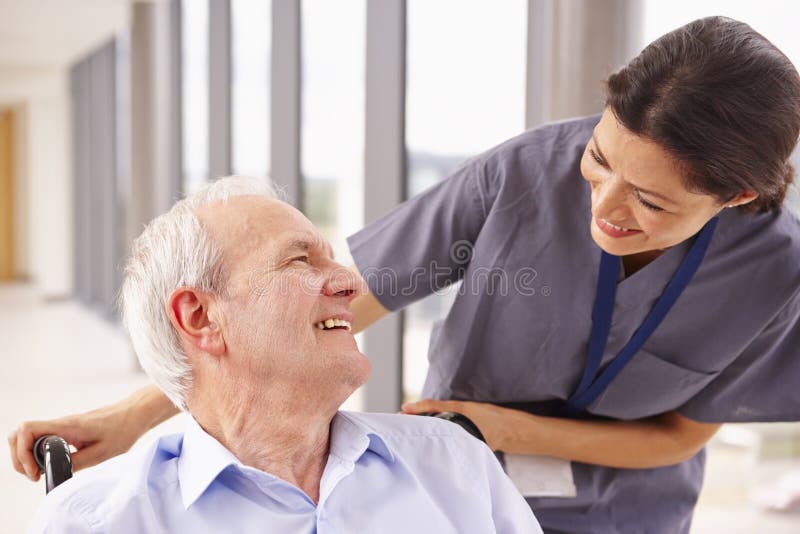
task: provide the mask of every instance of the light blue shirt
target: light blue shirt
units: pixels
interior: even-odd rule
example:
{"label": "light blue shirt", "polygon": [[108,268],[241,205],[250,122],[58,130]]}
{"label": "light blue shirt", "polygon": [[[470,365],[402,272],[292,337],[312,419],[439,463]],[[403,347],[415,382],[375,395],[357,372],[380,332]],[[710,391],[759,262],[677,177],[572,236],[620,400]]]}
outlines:
{"label": "light blue shirt", "polygon": [[43,501],[29,532],[88,533],[261,533],[437,533],[542,533],[528,505],[505,474],[490,449],[452,423],[427,417],[339,412],[332,422],[329,457],[321,479],[319,501],[316,505],[302,490],[273,475],[245,465],[189,417],[185,433],[162,437],[149,447],[123,455],[77,475],[51,492]]}

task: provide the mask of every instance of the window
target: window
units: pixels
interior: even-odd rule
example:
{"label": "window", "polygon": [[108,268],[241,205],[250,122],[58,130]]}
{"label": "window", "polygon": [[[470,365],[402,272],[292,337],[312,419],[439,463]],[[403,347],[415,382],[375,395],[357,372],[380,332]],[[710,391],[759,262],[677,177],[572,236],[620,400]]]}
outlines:
{"label": "window", "polygon": [[184,193],[189,194],[195,191],[206,182],[208,175],[208,38],[209,32],[208,3],[204,1],[190,0],[183,0],[181,4],[182,14],[182,79],[183,185]]}
{"label": "window", "polygon": [[266,177],[269,173],[270,147],[270,80],[271,0],[233,0],[231,4],[232,48],[232,164],[234,174],[256,177]]}
{"label": "window", "polygon": [[366,5],[365,0],[341,0],[337,2],[322,0],[304,0],[302,7],[302,139],[301,162],[304,192],[302,205],[307,216],[333,244],[337,259],[342,263],[351,263],[345,238],[362,227],[364,124],[364,80]]}
{"label": "window", "polygon": [[[407,15],[407,117],[408,197],[413,196],[447,176],[461,162],[519,133],[524,129],[527,1],[521,0],[494,2],[483,0],[440,0],[436,2],[409,0]],[[455,286],[440,296],[432,296],[409,307],[406,314],[404,338],[404,395],[408,400],[419,397],[427,370],[427,349],[432,323],[445,315],[455,295]]]}

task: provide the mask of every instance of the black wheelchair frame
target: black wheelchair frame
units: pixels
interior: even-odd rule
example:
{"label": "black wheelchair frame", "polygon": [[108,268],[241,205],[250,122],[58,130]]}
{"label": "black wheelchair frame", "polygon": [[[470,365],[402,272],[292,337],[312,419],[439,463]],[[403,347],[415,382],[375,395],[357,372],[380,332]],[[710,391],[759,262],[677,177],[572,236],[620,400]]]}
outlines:
{"label": "black wheelchair frame", "polygon": [[46,492],[48,493],[57,486],[72,477],[72,467],[71,454],[67,442],[61,437],[54,435],[46,435],[38,438],[35,443],[33,449],[33,454],[41,473],[44,475],[46,483]]}

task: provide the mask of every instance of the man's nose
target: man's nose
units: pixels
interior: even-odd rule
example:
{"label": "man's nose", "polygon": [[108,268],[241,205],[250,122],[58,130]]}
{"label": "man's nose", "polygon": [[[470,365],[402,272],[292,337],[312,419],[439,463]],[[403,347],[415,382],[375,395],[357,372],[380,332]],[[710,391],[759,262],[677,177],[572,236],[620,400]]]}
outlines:
{"label": "man's nose", "polygon": [[348,268],[337,263],[334,263],[329,272],[324,287],[324,293],[328,296],[345,297],[352,300],[365,292],[365,283],[359,274]]}

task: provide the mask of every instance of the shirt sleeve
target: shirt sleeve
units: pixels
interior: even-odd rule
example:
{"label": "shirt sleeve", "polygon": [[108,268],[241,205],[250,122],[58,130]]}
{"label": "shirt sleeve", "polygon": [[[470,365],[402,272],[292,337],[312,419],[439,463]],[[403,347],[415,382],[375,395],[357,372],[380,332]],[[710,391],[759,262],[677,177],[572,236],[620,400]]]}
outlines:
{"label": "shirt sleeve", "polygon": [[496,456],[484,442],[474,437],[458,425],[446,423],[451,426],[452,438],[446,441],[450,449],[450,454],[455,462],[457,473],[467,476],[471,483],[470,496],[479,499],[479,506],[491,515],[491,520],[494,528],[491,532],[498,534],[542,534],[542,530],[530,507],[506,473]]}
{"label": "shirt sleeve", "polygon": [[102,531],[94,525],[87,515],[82,503],[74,498],[59,499],[50,494],[44,501],[37,511],[28,529],[28,534],[89,534],[98,533]]}
{"label": "shirt sleeve", "polygon": [[703,422],[761,422],[800,421],[800,319],[800,295],[796,294],[783,309],[739,356],[700,392],[677,410],[688,418]]}
{"label": "shirt sleeve", "polygon": [[348,239],[351,254],[370,290],[384,307],[392,311],[399,309],[434,292],[462,278],[471,257],[472,249],[486,218],[491,195],[491,186],[486,177],[486,157],[482,155],[467,161],[449,177],[417,196],[401,204]]}
{"label": "shirt sleeve", "polygon": [[541,534],[542,530],[530,507],[503,469],[496,457],[485,444],[479,443],[486,468],[487,481],[490,492],[493,522],[496,534],[516,534],[520,533]]}

